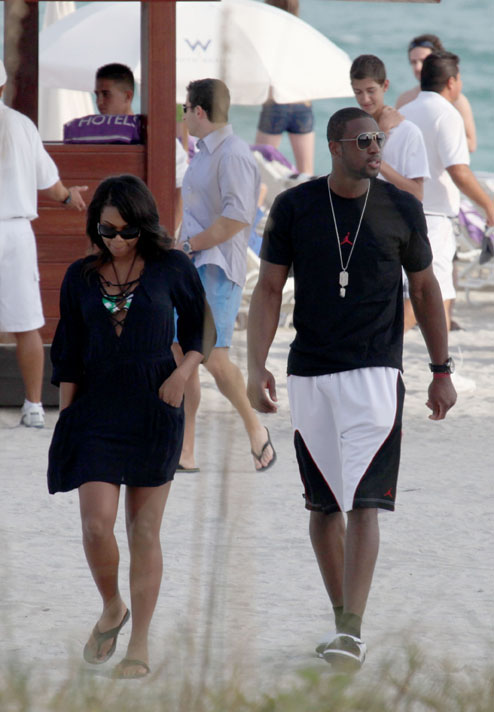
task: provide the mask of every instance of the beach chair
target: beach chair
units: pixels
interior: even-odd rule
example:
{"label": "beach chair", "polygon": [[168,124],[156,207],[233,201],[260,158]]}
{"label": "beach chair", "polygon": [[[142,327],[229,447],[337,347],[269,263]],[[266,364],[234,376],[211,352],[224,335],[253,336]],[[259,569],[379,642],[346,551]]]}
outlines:
{"label": "beach chair", "polygon": [[494,288],[494,259],[492,259],[494,248],[493,238],[486,229],[485,219],[467,198],[462,197],[459,215],[455,225],[455,231],[458,249],[457,258],[460,265],[458,270],[457,283],[458,288],[464,289],[467,301],[471,304],[471,291],[487,288]]}
{"label": "beach chair", "polygon": [[[260,257],[249,247],[247,251],[247,271],[246,280],[242,295],[242,299],[236,322],[236,329],[245,329],[247,325],[248,314],[251,297],[258,280],[260,265]],[[283,290],[281,309],[280,313],[279,326],[292,326],[293,309],[295,301],[294,292],[294,278],[289,276]]]}

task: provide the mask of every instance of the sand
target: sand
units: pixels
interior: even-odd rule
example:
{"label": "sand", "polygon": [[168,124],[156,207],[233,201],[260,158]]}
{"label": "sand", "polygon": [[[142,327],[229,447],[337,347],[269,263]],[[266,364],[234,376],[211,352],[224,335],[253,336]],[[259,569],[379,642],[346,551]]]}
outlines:
{"label": "sand", "polygon": [[[275,680],[289,684],[301,668],[327,669],[327,663],[314,657],[314,646],[331,627],[330,609],[308,538],[308,514],[304,508],[292,442],[286,390],[285,363],[293,331],[285,327],[278,332],[268,363],[278,379],[279,413],[265,418],[278,452],[277,466],[265,473],[254,473],[248,443],[238,417],[217,391],[211,378],[203,371],[203,393],[199,418],[197,452],[201,473],[177,475],[167,505],[162,533],[164,580],[152,625],[151,664],[178,684],[184,674],[207,672],[209,680],[222,680],[237,672],[250,689],[269,690]],[[431,422],[424,404],[429,377],[426,352],[418,329],[407,334],[404,354],[406,393],[402,462],[396,513],[381,513],[381,550],[362,631],[370,649],[362,675],[372,675],[383,656],[401,656],[404,640],[412,639],[425,651],[439,671],[446,658],[454,674],[463,675],[483,667],[492,657],[494,638],[493,576],[494,567],[492,481],[494,470],[494,292],[475,292],[470,305],[460,293],[455,316],[465,330],[451,333],[451,351],[463,375],[476,379],[476,391],[459,395],[458,404],[443,423]],[[45,478],[47,451],[58,412],[49,409],[46,429],[37,431],[18,426],[18,409],[0,409],[0,665],[16,659],[46,677],[48,690],[54,690],[72,669],[102,676],[110,675],[111,663],[95,670],[81,661],[82,648],[99,614],[99,600],[87,569],[81,545],[77,492],[49,496]],[[128,560],[122,505],[117,524],[117,537],[122,546],[121,587],[128,601]],[[232,356],[245,368],[245,330],[236,332]],[[114,662],[124,654],[130,626],[123,629]]]}

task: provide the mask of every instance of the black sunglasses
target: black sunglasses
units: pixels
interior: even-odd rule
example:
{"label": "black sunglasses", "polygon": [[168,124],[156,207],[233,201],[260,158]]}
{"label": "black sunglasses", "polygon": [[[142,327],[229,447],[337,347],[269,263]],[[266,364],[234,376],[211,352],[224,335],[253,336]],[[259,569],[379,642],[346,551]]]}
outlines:
{"label": "black sunglasses", "polygon": [[187,104],[183,104],[182,106],[184,115],[188,110],[192,110],[194,107],[190,105],[189,107]]}
{"label": "black sunglasses", "polygon": [[338,142],[353,141],[357,141],[357,148],[360,150],[364,150],[368,149],[371,145],[372,141],[375,140],[380,149],[384,144],[386,139],[386,134],[383,132],[366,132],[358,135],[357,137],[344,139],[339,139]]}
{"label": "black sunglasses", "polygon": [[98,233],[101,237],[109,239],[114,239],[118,234],[125,240],[131,240],[139,237],[140,233],[140,227],[130,226],[118,230],[113,227],[98,223],[97,228]]}

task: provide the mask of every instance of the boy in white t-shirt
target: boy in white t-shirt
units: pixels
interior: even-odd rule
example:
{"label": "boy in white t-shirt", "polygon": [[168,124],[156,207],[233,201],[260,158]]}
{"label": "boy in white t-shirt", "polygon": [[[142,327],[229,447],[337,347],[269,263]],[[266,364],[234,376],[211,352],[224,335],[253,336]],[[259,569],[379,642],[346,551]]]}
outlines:
{"label": "boy in white t-shirt", "polygon": [[422,134],[415,124],[407,120],[393,108],[385,104],[385,94],[389,86],[384,63],[375,55],[361,55],[353,61],[350,72],[350,79],[355,96],[360,107],[374,118],[380,127],[388,136],[382,151],[382,163],[379,177],[390,182],[400,189],[407,191],[422,201],[424,179],[429,177],[427,154]]}

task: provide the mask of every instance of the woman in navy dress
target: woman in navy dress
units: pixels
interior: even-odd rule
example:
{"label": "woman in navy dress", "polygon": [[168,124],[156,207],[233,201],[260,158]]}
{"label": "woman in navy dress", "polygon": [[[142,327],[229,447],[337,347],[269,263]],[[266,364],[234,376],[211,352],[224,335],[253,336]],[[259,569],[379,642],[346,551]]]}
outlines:
{"label": "woman in navy dress", "polygon": [[[84,649],[85,660],[96,665],[109,659],[115,650],[118,634],[131,615],[118,590],[119,553],[114,531],[121,485],[126,485],[126,521],[130,553],[130,587],[132,630],[126,655],[114,670],[117,677],[141,677],[149,673],[148,630],[158,595],[162,573],[162,557],[159,534],[164,508],[181,451],[184,425],[183,398],[185,383],[198,364],[208,355],[216,339],[211,313],[195,268],[182,252],[172,249],[172,239],[161,229],[155,201],[143,181],[130,174],[106,179],[97,188],[88,209],[87,232],[95,253],[70,265],[65,276],[60,294],[60,319],[52,346],[53,383],[60,386],[60,412],[49,453],[48,485],[50,493],[78,488],[85,555],[103,603],[103,611]],[[174,333],[174,307],[178,314],[177,335],[186,357],[177,368],[171,350]]]}

